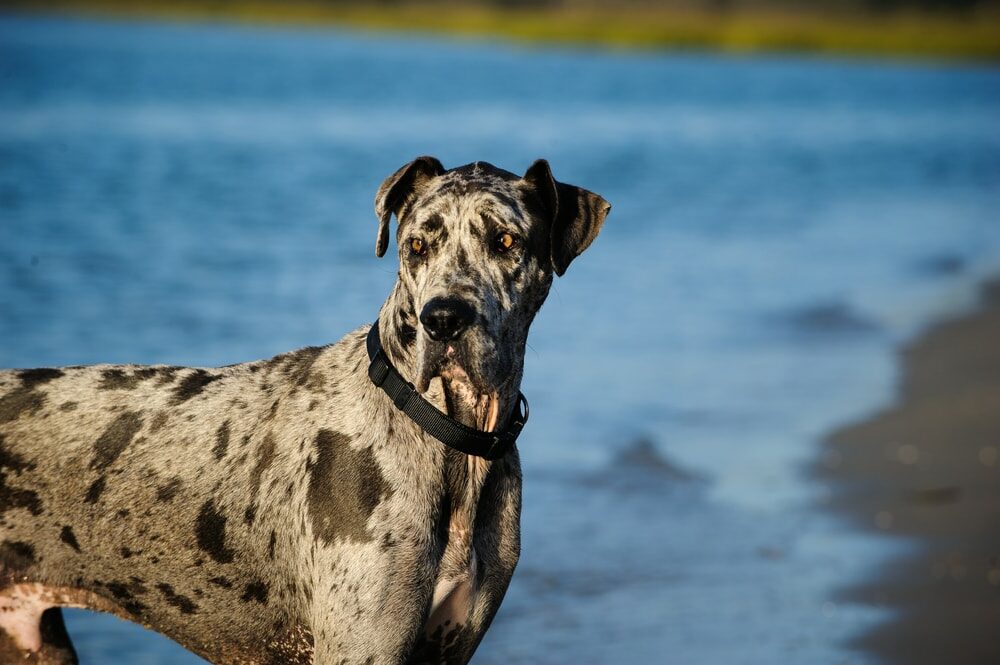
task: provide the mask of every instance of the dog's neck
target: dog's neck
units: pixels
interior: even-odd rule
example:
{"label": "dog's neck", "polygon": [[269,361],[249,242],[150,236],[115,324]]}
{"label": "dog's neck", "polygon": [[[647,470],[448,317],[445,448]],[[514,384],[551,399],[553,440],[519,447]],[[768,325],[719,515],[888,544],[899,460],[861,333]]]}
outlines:
{"label": "dog's neck", "polygon": [[[459,568],[467,564],[471,546],[472,526],[475,522],[480,493],[492,463],[482,458],[464,455],[451,450],[446,456],[445,467],[451,510],[449,525],[449,546],[446,558],[451,566]],[[416,348],[417,320],[411,299],[398,282],[381,308],[379,315],[380,340],[385,354],[403,378],[412,383],[416,374]],[[435,379],[424,397],[442,411],[448,413],[447,400],[441,380]],[[476,427],[474,417],[460,411],[448,414],[471,427]]]}

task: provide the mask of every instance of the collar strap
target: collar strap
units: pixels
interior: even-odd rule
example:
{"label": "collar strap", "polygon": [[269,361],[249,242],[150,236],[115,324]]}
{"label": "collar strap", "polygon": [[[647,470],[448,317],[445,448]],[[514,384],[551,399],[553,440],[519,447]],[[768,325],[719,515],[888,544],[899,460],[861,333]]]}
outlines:
{"label": "collar strap", "polygon": [[491,432],[486,432],[469,427],[443,413],[417,393],[413,385],[405,380],[392,365],[383,350],[380,339],[378,320],[371,327],[367,337],[367,350],[370,361],[368,372],[369,378],[389,396],[396,408],[403,412],[425,432],[457,451],[489,460],[499,459],[510,451],[528,418],[529,413],[527,399],[519,392],[517,407],[502,430]]}

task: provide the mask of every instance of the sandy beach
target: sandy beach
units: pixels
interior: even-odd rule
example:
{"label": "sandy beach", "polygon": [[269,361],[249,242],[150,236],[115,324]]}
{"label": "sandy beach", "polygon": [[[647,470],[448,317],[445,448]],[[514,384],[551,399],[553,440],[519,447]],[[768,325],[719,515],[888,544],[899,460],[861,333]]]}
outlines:
{"label": "sandy beach", "polygon": [[980,308],[973,313],[935,326],[903,351],[897,404],[865,422],[836,431],[825,443],[821,474],[833,484],[832,505],[865,529],[910,539],[915,544],[909,553],[892,560],[873,581],[843,589],[843,598],[892,609],[895,618],[859,638],[855,645],[892,663],[1000,663],[1000,372],[1000,282],[982,287]]}

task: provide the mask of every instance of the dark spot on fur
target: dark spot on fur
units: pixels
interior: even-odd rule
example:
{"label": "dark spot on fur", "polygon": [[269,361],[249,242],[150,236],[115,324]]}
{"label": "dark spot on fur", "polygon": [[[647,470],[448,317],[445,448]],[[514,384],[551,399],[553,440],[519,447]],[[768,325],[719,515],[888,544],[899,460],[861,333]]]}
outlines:
{"label": "dark spot on fur", "polygon": [[314,535],[328,545],[340,538],[361,542],[368,542],[373,539],[367,528],[368,519],[377,505],[392,494],[369,447],[356,451],[350,447],[351,438],[341,433],[321,428],[315,439],[315,461],[307,465],[309,476],[308,498],[309,512]]}
{"label": "dark spot on fur", "polygon": [[0,398],[0,424],[15,420],[20,417],[23,413],[34,414],[44,406],[46,399],[44,394],[29,387],[20,387]]}
{"label": "dark spot on fur", "polygon": [[91,484],[84,499],[86,503],[89,503],[93,504],[97,502],[105,488],[106,480],[105,476],[101,475]]}
{"label": "dark spot on fur", "polygon": [[120,368],[113,368],[102,371],[101,380],[97,388],[101,390],[132,390],[141,382],[149,379],[156,375],[158,371],[156,368],[138,368],[130,373]]}
{"label": "dark spot on fur", "polygon": [[19,475],[23,472],[33,470],[35,467],[33,463],[25,461],[22,457],[6,448],[3,435],[0,435],[0,515],[4,514],[9,510],[17,508],[26,508],[31,514],[36,516],[42,514],[42,503],[38,495],[35,491],[8,485],[8,471]]}
{"label": "dark spot on fur", "polygon": [[270,467],[274,460],[276,449],[276,444],[275,439],[272,433],[268,432],[265,436],[258,449],[257,454],[257,460],[250,474],[250,481],[251,499],[255,500],[259,492],[263,474]]}
{"label": "dark spot on fur", "polygon": [[129,444],[142,426],[142,418],[138,412],[125,412],[116,418],[99,437],[94,444],[95,452],[90,468],[98,470],[104,470],[114,462]]}
{"label": "dark spot on fur", "polygon": [[121,599],[133,597],[127,586],[123,583],[119,582],[111,582],[105,585],[106,587],[116,599]]}
{"label": "dark spot on fur", "polygon": [[125,559],[131,558],[135,554],[130,548],[122,546],[119,550],[120,556]]}
{"label": "dark spot on fur", "polygon": [[229,563],[233,561],[234,552],[225,546],[225,536],[226,518],[219,514],[211,500],[203,504],[196,522],[196,536],[199,547],[207,553],[216,561],[220,563]]}
{"label": "dark spot on fur", "polygon": [[[140,578],[132,577],[130,583],[126,584],[122,582],[114,581],[108,583],[104,585],[122,608],[134,615],[138,615],[148,608],[136,599],[136,595],[143,595],[148,592]],[[96,584],[100,585],[100,581]]]}
{"label": "dark spot on fur", "polygon": [[431,214],[423,223],[422,226],[425,231],[430,234],[443,230],[444,226],[444,218],[439,214]]}
{"label": "dark spot on fur", "polygon": [[178,372],[185,368],[174,366],[156,367],[160,377],[156,385],[165,385],[170,383],[175,379]]}
{"label": "dark spot on fur", "polygon": [[168,414],[164,411],[159,411],[153,418],[150,424],[149,433],[155,433],[165,426],[168,420]]}
{"label": "dark spot on fur", "polygon": [[176,593],[170,584],[160,583],[155,586],[162,594],[167,603],[177,608],[184,614],[192,614],[196,612],[198,608],[196,604],[189,598],[183,595]]}
{"label": "dark spot on fur", "polygon": [[173,392],[173,397],[171,403],[175,405],[182,403],[200,394],[207,385],[221,378],[221,375],[213,375],[202,369],[197,369],[183,379]]}
{"label": "dark spot on fur", "polygon": [[78,406],[78,403],[74,401],[67,401],[59,406],[60,411],[67,412],[75,410]]}
{"label": "dark spot on fur", "polygon": [[449,524],[450,516],[452,511],[451,496],[452,491],[446,491],[441,493],[438,510],[436,526],[436,534],[442,548],[446,547],[449,537]]}
{"label": "dark spot on fur", "polygon": [[99,390],[126,389],[131,389],[138,385],[136,381],[122,369],[110,369],[102,371],[101,380],[98,386]]}
{"label": "dark spot on fur", "polygon": [[397,327],[399,338],[403,345],[407,347],[412,346],[416,340],[417,331],[415,327],[407,323],[400,323]]}
{"label": "dark spot on fur", "polygon": [[275,357],[266,362],[271,369],[279,368],[286,381],[296,388],[307,387],[314,390],[322,387],[323,379],[322,374],[313,372],[314,364],[324,349],[323,347],[307,347]]}
{"label": "dark spot on fur", "polygon": [[34,386],[43,384],[63,376],[64,372],[58,369],[52,368],[38,368],[34,369],[27,369],[18,371],[17,376],[22,381],[22,385],[27,388],[33,388]]}
{"label": "dark spot on fur", "polygon": [[36,467],[33,463],[27,462],[21,457],[12,451],[7,450],[5,446],[5,439],[4,435],[0,434],[0,470],[6,468],[18,473],[28,470],[32,470]]}
{"label": "dark spot on fur", "polygon": [[69,546],[74,550],[79,553],[81,550],[72,528],[68,526],[63,526],[60,535],[60,540]]}
{"label": "dark spot on fur", "polygon": [[125,611],[135,616],[139,616],[147,609],[146,605],[136,600],[130,600],[119,603]]}
{"label": "dark spot on fur", "polygon": [[212,450],[216,460],[221,460],[225,455],[228,448],[230,438],[229,421],[227,420],[221,424],[216,433],[216,442]]}
{"label": "dark spot on fur", "polygon": [[231,581],[224,577],[214,577],[207,580],[212,584],[228,589],[232,588],[233,585]]}
{"label": "dark spot on fur", "polygon": [[0,544],[0,565],[10,571],[22,571],[36,563],[35,552],[34,547],[29,543],[18,541],[5,541]]}
{"label": "dark spot on fur", "polygon": [[174,498],[182,486],[182,481],[178,478],[174,478],[165,485],[157,489],[156,498],[158,502],[167,502]]}
{"label": "dark spot on fur", "polygon": [[254,601],[263,604],[267,604],[268,592],[268,588],[266,584],[258,581],[247,584],[241,600],[245,602]]}
{"label": "dark spot on fur", "polygon": [[248,525],[252,525],[255,520],[257,508],[255,504],[251,504],[245,509],[244,516],[245,523]]}
{"label": "dark spot on fur", "polygon": [[276,539],[276,532],[272,529],[270,536],[268,550],[268,558],[273,561],[275,557]]}

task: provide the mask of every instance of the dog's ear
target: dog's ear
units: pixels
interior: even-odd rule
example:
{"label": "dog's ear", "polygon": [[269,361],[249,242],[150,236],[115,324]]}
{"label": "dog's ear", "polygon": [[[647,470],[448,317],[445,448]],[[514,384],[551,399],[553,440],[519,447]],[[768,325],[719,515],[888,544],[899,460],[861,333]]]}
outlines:
{"label": "dog's ear", "polygon": [[383,181],[375,197],[375,211],[379,221],[376,249],[376,256],[383,257],[389,244],[389,229],[391,217],[394,213],[398,217],[404,204],[410,202],[430,179],[446,171],[438,159],[428,156],[420,156],[401,168]]}
{"label": "dog's ear", "polygon": [[551,259],[554,272],[561,277],[571,261],[582,253],[597,236],[611,207],[609,203],[597,194],[581,188],[556,181],[546,160],[540,159],[533,163],[522,178],[537,193],[544,214],[551,220]]}

